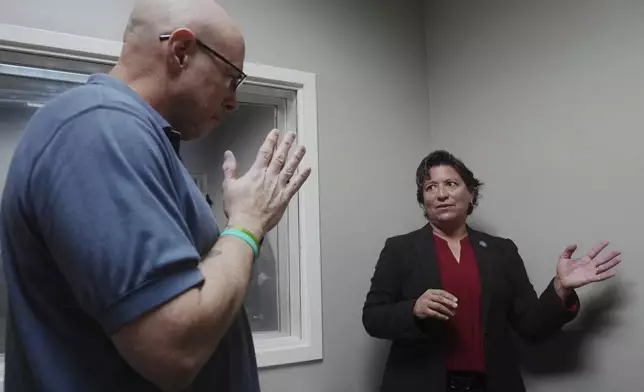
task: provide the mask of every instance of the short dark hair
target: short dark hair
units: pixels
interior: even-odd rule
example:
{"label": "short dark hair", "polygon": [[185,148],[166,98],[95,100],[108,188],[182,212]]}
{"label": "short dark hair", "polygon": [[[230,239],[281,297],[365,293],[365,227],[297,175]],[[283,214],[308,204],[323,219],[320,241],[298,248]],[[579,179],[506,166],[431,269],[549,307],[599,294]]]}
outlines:
{"label": "short dark hair", "polygon": [[420,163],[416,172],[417,197],[417,201],[422,207],[424,204],[424,183],[428,180],[430,176],[429,172],[432,167],[441,166],[449,166],[455,169],[463,180],[468,190],[472,195],[472,202],[468,210],[468,215],[472,213],[474,209],[478,204],[480,193],[480,189],[484,184],[476,178],[471,170],[459,159],[447,151],[443,150],[437,150],[426,156]]}

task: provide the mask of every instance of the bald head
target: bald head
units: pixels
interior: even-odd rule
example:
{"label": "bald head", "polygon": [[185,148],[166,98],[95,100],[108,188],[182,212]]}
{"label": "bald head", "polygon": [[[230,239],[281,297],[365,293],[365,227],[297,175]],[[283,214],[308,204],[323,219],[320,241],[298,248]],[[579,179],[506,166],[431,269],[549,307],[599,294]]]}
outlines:
{"label": "bald head", "polygon": [[243,46],[243,39],[239,30],[225,10],[213,0],[138,0],[131,14],[124,36],[124,42],[126,46],[134,46],[139,47],[157,41],[160,34],[167,34],[179,28],[186,28],[191,30],[197,37],[214,45],[223,45],[227,46],[238,45]]}
{"label": "bald head", "polygon": [[132,12],[124,34],[124,43],[120,59],[110,74],[124,82],[157,110],[186,139],[192,139],[208,133],[225,118],[226,114],[237,108],[236,93],[237,82],[243,79],[243,64],[245,53],[245,45],[241,33],[226,11],[213,0],[138,0]]}

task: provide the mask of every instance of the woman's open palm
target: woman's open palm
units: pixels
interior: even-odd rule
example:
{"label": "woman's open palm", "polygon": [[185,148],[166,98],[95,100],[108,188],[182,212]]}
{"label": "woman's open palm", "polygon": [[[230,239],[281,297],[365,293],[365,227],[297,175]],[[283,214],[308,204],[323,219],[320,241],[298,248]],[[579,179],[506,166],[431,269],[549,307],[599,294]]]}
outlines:
{"label": "woman's open palm", "polygon": [[621,252],[617,251],[612,251],[606,254],[599,255],[608,245],[609,241],[604,241],[594,247],[581,258],[573,259],[573,254],[577,248],[577,245],[568,245],[560,257],[557,266],[557,275],[560,280],[563,287],[567,289],[573,289],[581,287],[593,282],[603,281],[612,278],[616,272],[612,269],[621,262]]}

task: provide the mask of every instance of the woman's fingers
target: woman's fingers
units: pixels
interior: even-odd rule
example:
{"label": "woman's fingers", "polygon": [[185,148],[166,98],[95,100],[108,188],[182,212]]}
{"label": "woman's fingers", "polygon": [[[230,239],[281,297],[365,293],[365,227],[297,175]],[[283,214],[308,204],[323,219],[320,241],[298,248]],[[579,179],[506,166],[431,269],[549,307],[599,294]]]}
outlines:
{"label": "woman's fingers", "polygon": [[431,310],[435,311],[447,317],[454,317],[455,313],[446,306],[438,302],[430,302],[428,306]]}
{"label": "woman's fingers", "polygon": [[432,293],[433,295],[429,298],[434,301],[450,307],[454,309],[458,307],[458,301],[456,297],[449,293],[443,290],[436,290]]}
{"label": "woman's fingers", "polygon": [[446,321],[450,318],[438,312],[431,309],[428,309],[427,312],[428,317],[430,317],[443,320]]}

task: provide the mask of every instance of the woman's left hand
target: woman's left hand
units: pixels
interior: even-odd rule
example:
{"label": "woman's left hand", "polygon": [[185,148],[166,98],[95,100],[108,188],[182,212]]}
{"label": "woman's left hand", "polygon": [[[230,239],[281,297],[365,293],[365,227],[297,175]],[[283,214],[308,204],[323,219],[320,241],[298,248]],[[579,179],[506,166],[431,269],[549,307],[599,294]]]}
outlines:
{"label": "woman's left hand", "polygon": [[612,251],[604,255],[600,255],[601,251],[605,249],[610,242],[604,241],[594,247],[581,258],[573,259],[572,256],[578,245],[568,245],[560,257],[557,266],[557,275],[554,282],[562,289],[568,291],[584,286],[590,283],[606,280],[612,278],[616,272],[612,269],[621,262],[621,252],[617,251]]}

